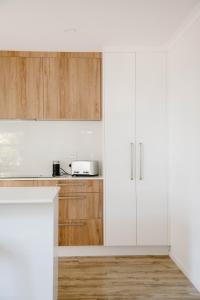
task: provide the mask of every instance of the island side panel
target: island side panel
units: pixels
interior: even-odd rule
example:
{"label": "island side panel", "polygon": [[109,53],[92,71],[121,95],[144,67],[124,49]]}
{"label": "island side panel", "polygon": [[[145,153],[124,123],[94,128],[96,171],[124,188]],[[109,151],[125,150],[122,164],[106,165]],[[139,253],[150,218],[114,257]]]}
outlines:
{"label": "island side panel", "polygon": [[54,281],[57,275],[56,273],[54,279],[54,273],[56,270],[56,259],[55,244],[57,239],[55,233],[54,222],[56,222],[54,211],[54,204],[46,204],[2,204],[0,208],[0,223],[1,263],[0,276],[1,280],[0,285],[1,295],[2,299],[31,300],[39,300],[43,299],[54,300],[56,299],[56,288],[54,289],[56,285]]}

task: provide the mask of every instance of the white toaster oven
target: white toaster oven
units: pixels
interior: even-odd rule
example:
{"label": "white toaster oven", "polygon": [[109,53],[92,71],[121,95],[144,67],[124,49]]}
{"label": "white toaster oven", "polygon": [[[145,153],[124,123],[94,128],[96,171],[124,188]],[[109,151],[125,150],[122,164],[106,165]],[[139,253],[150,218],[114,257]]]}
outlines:
{"label": "white toaster oven", "polygon": [[99,173],[98,161],[91,161],[87,160],[83,161],[78,161],[72,161],[71,165],[72,171],[72,176],[97,176]]}

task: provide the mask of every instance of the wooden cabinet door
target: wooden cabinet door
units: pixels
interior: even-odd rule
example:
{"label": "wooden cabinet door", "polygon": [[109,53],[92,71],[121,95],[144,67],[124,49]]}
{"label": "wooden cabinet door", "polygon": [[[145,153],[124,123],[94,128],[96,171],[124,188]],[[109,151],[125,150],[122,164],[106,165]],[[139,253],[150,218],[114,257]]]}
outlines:
{"label": "wooden cabinet door", "polygon": [[93,58],[59,57],[55,57],[53,58],[43,58],[44,82],[44,119],[49,120],[101,120],[101,59]]}
{"label": "wooden cabinet door", "polygon": [[0,57],[0,119],[42,119],[43,115],[43,92],[42,69],[42,62],[41,58],[15,57]]}
{"label": "wooden cabinet door", "polygon": [[88,120],[100,120],[101,116],[101,69],[100,59],[84,58],[69,58],[68,66],[69,74],[69,96],[68,100],[69,112],[69,119]]}

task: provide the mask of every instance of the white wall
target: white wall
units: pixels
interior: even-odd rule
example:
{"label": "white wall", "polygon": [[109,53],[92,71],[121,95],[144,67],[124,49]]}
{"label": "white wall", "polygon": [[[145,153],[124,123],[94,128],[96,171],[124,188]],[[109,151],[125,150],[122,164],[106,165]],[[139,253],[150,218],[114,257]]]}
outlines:
{"label": "white wall", "polygon": [[199,18],[175,44],[169,53],[169,111],[170,139],[170,166],[169,170],[170,180],[170,188],[171,224],[171,255],[177,263],[193,283],[200,291],[200,20]]}
{"label": "white wall", "polygon": [[59,121],[52,122],[32,121],[0,121],[0,175],[51,175],[52,171],[52,160],[60,160],[63,168],[66,168],[69,162],[76,159],[93,159],[102,161],[102,122],[87,122],[67,121],[63,122]]}

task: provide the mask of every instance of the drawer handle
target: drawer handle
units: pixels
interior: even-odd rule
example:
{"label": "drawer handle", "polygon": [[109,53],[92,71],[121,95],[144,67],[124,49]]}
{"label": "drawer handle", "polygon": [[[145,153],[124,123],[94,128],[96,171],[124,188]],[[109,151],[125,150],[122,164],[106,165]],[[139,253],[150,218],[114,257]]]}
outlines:
{"label": "drawer handle", "polygon": [[58,225],[61,226],[83,226],[87,223],[84,222],[75,223],[77,222],[75,222],[73,223],[62,223]]}
{"label": "drawer handle", "polygon": [[69,184],[63,183],[59,183],[57,184],[56,185],[56,186],[60,186],[63,187],[61,186],[75,187],[84,187],[84,186],[83,182],[81,185],[81,183],[79,184],[75,184],[71,183]]}
{"label": "drawer handle", "polygon": [[62,200],[83,200],[87,197],[84,195],[80,196],[59,196],[59,199]]}

